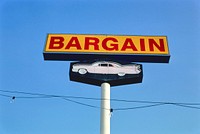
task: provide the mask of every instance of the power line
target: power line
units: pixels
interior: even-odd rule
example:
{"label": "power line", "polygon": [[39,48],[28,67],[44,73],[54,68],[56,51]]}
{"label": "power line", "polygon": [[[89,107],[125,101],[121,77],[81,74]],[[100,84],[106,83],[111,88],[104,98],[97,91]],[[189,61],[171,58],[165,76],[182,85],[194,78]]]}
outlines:
{"label": "power line", "polygon": [[[63,99],[77,104],[90,107],[94,108],[98,108],[99,110],[100,107],[88,104],[76,101],[69,99],[65,98],[61,98]],[[107,110],[109,110],[108,108]],[[104,109],[105,109],[105,108],[104,107]]]}
{"label": "power line", "polygon": [[[7,97],[14,99],[18,98],[25,99],[31,99],[48,98],[60,98],[65,100],[68,101],[81,105],[94,108],[100,108],[100,107],[88,104],[73,100],[71,99],[77,99],[94,100],[98,100],[98,101],[102,100],[106,100],[108,99],[92,98],[88,97],[72,96],[67,96],[53,95],[37,93],[33,93],[17,91],[1,90],[0,91],[0,92],[7,93],[7,94],[0,94],[0,96]],[[152,107],[164,105],[173,105],[181,107],[196,109],[200,110],[200,107],[197,107],[200,103],[185,103],[169,102],[153,101],[133,100],[115,99],[110,99],[111,101],[115,101],[131,103],[139,103],[148,104],[148,105],[132,107],[122,108],[118,108],[112,109],[116,111],[124,110],[128,110],[139,109]],[[27,96],[18,96],[14,95],[14,96],[8,94],[18,94],[29,95]],[[109,109],[103,108],[103,109],[107,110],[111,110]]]}
{"label": "power line", "polygon": [[159,106],[164,105],[166,104],[160,104],[162,103],[158,104],[149,105],[141,106],[133,107],[123,108],[119,108],[113,109],[116,111],[123,110],[127,110],[140,109],[145,108]]}
{"label": "power line", "polygon": [[[152,105],[148,105],[136,107],[124,108],[120,108],[112,109],[112,112],[114,109],[114,111],[125,110],[138,109],[152,107],[161,105],[165,105],[163,104],[156,104]],[[77,101],[75,101],[70,99],[64,98],[60,98],[65,100],[68,101],[81,105],[89,107],[101,109],[101,108],[101,107],[96,106],[84,103]],[[13,99],[14,97],[14,99],[17,98],[30,98],[28,99],[35,98],[48,98],[46,97],[39,97],[41,96],[35,97],[18,97],[12,96],[1,94],[0,95],[1,96],[8,97]],[[111,109],[103,108],[102,109],[107,110],[109,110],[110,112]]]}
{"label": "power line", "polygon": [[0,96],[7,97],[11,98],[13,96],[2,94],[0,94]]}
{"label": "power line", "polygon": [[174,105],[187,108],[197,109],[200,110],[200,107],[197,107],[188,105],[178,104],[174,104]]}
{"label": "power line", "polygon": [[[27,92],[15,91],[4,90],[0,90],[0,92],[4,92],[9,93],[18,94],[33,95],[31,96],[19,96],[16,98],[31,98],[29,99],[36,98],[64,98],[79,99],[94,100],[98,100],[98,101],[102,100],[106,100],[108,99],[94,98],[90,97],[74,96],[52,95],[48,94],[34,93]],[[167,104],[175,104],[190,105],[200,105],[200,103],[186,103],[172,102],[156,101],[147,101],[141,100],[143,101],[139,100],[133,100],[117,99],[109,99],[112,101],[126,102],[129,103],[144,103],[149,104],[147,103],[154,104],[160,103]],[[11,96],[6,95],[9,97]]]}
{"label": "power line", "polygon": [[10,93],[15,94],[19,94],[32,95],[30,96],[19,96],[16,98],[28,98],[26,99],[31,98],[29,99],[36,98],[68,98],[81,99],[96,100],[102,100],[98,98],[81,97],[79,96],[65,96],[61,95],[63,96],[59,95],[52,95],[48,94],[34,93],[27,92],[15,91],[4,90],[0,90],[0,92]]}

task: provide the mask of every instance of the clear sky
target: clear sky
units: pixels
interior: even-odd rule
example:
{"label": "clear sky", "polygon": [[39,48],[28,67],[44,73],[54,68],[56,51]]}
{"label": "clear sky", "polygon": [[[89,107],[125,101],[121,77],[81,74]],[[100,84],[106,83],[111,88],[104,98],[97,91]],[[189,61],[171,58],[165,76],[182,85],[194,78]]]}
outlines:
{"label": "clear sky", "polygon": [[[187,103],[200,103],[200,44],[200,4],[199,0],[114,0],[103,1],[85,0],[75,0],[71,1],[63,0],[34,0],[30,1],[18,0],[1,0],[0,5],[0,102],[0,134],[100,134],[100,109],[85,106],[68,101],[61,98],[29,98],[36,96],[25,94],[2,92],[3,91],[16,91],[30,93],[36,93],[67,96],[80,96],[85,97],[100,98],[100,87],[69,81],[69,61],[44,61],[42,53],[48,33],[101,34],[140,35],[167,35],[171,57],[169,64],[163,63],[143,63],[144,78],[142,84],[134,84],[123,86],[111,87],[111,98],[115,99],[119,99],[143,101],[157,101]],[[169,104],[155,107],[118,111],[114,111],[111,120],[111,134],[200,134],[200,110],[196,108],[183,107]],[[111,108],[126,108],[143,106],[147,104],[119,102],[111,101]],[[100,101],[80,99],[72,99],[72,100],[96,106],[100,106]],[[16,96],[14,102],[10,96]],[[188,105],[195,107],[200,107],[199,105]]]}

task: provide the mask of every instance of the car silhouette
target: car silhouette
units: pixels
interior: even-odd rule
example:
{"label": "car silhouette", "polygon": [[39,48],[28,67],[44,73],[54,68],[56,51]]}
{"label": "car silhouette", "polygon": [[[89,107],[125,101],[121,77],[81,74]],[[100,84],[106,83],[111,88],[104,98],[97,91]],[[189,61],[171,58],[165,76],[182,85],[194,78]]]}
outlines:
{"label": "car silhouette", "polygon": [[119,76],[123,76],[127,74],[139,74],[141,72],[141,68],[140,65],[136,64],[131,64],[123,65],[115,62],[107,61],[99,61],[97,62],[91,63],[85,64],[87,63],[80,63],[74,64],[72,68],[72,72],[78,72],[80,74],[92,73],[97,74],[117,74]]}

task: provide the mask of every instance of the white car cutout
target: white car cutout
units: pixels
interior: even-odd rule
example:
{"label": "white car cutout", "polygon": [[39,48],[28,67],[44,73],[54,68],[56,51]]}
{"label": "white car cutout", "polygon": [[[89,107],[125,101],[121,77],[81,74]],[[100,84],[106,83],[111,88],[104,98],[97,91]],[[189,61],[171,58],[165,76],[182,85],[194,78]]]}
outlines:
{"label": "white car cutout", "polygon": [[101,74],[118,74],[120,76],[124,76],[126,74],[139,74],[141,71],[140,65],[136,64],[121,65],[121,64],[115,62],[101,61],[97,61],[99,62],[95,62],[91,64],[87,64],[79,63],[73,65],[72,70],[73,72],[77,72],[81,74],[86,74],[88,71],[88,73]]}

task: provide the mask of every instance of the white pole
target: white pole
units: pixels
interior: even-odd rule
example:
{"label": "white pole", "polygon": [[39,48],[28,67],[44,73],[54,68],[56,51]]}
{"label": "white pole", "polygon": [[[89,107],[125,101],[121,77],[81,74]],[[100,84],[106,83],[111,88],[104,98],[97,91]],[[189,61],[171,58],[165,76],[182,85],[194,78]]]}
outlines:
{"label": "white pole", "polygon": [[101,86],[101,117],[100,130],[100,134],[110,134],[110,84],[108,83],[102,83]]}

